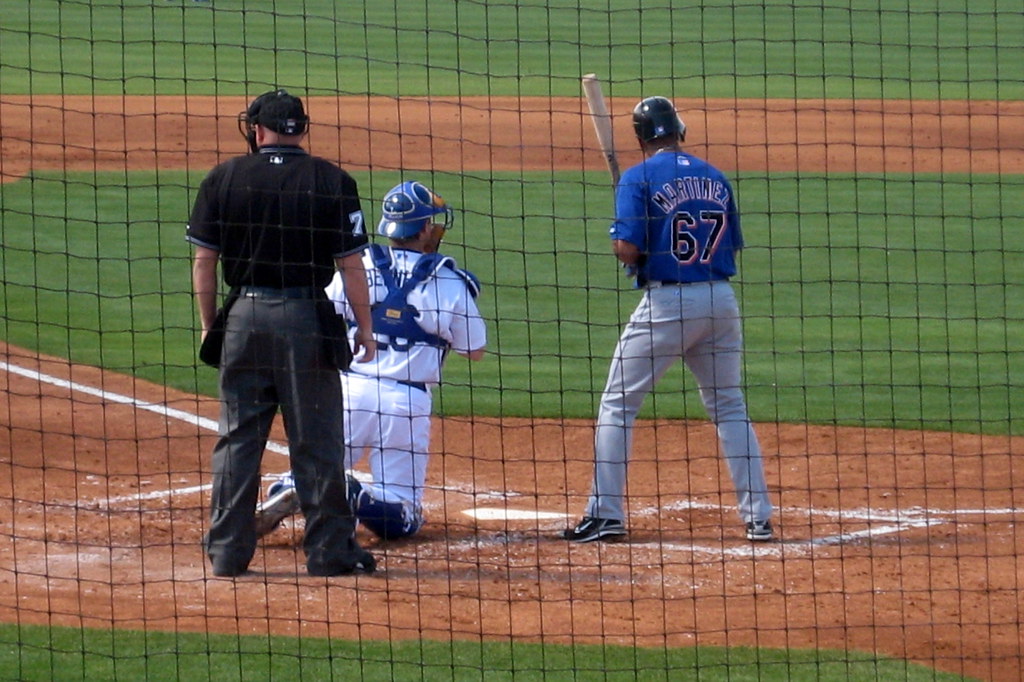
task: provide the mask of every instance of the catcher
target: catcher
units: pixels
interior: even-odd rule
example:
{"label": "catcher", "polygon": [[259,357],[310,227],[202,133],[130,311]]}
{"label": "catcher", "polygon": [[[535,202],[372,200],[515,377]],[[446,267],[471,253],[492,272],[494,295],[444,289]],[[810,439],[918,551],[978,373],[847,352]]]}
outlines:
{"label": "catcher", "polygon": [[[383,216],[377,231],[389,241],[387,248],[376,243],[362,256],[369,286],[374,334],[378,352],[371,362],[356,362],[341,375],[344,398],[345,468],[352,470],[368,451],[371,480],[363,485],[350,472],[347,477],[349,500],[359,523],[384,540],[413,536],[423,525],[422,499],[428,463],[433,387],[440,383],[443,365],[450,349],[474,362],[485,356],[486,328],[475,302],[481,286],[474,275],[457,267],[453,258],[438,253],[438,248],[454,217],[446,201],[418,181],[406,181],[391,189],[383,199]],[[269,487],[267,500],[257,509],[257,532],[265,535],[277,527],[283,519],[299,511],[291,472],[282,475]],[[353,314],[343,278],[336,276],[326,290],[338,313],[349,320]]]}

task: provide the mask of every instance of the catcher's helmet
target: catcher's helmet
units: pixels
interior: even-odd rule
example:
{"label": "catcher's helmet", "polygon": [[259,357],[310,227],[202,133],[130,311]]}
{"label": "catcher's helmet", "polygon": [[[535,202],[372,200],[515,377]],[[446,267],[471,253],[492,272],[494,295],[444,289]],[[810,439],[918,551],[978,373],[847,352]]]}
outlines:
{"label": "catcher's helmet", "polygon": [[[453,212],[444,199],[418,181],[406,181],[391,189],[385,196],[383,202],[383,216],[378,227],[379,235],[394,239],[406,239],[414,236],[424,229],[428,222],[440,223],[448,230],[453,220]],[[443,215],[443,220],[434,219],[439,215]]]}
{"label": "catcher's helmet", "polygon": [[240,131],[247,140],[252,151],[256,152],[255,132],[253,126],[258,124],[280,134],[289,135],[301,135],[306,129],[309,121],[300,98],[290,95],[284,88],[261,94],[252,101],[245,112],[239,113],[238,122]]}
{"label": "catcher's helmet", "polygon": [[656,96],[644,99],[637,104],[633,111],[633,123],[635,132],[638,139],[644,142],[667,136],[677,135],[680,140],[684,139],[686,129],[685,125],[678,115],[674,106],[667,98]]}

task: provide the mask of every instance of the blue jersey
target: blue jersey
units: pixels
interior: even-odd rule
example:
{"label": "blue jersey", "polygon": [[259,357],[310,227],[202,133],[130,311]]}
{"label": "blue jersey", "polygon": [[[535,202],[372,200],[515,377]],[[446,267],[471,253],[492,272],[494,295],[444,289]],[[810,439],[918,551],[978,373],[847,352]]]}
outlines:
{"label": "blue jersey", "polygon": [[696,282],[728,279],[736,273],[735,255],[743,246],[739,215],[732,188],[723,173],[702,159],[680,151],[663,150],[623,173],[616,191],[616,219],[610,230],[611,239],[631,242],[643,253],[637,273],[636,286],[641,287],[649,281],[676,282]]}

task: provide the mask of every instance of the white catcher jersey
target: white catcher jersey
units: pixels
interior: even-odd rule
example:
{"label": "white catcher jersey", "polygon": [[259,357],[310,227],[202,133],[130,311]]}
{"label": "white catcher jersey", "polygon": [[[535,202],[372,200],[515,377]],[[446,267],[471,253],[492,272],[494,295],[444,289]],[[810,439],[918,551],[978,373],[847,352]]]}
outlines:
{"label": "white catcher jersey", "polygon": [[[418,323],[426,332],[436,335],[449,342],[453,351],[467,353],[486,346],[486,328],[477,306],[463,278],[447,266],[441,266],[420,285],[414,288],[407,296],[407,302],[419,311]],[[440,382],[445,353],[443,349],[423,343],[413,344],[407,351],[397,348],[385,338],[378,337],[378,350],[375,360],[367,363],[352,361],[349,372],[399,381],[424,383],[432,387]],[[381,302],[387,295],[387,288],[374,263],[370,251],[366,250],[361,257],[366,273],[371,305]],[[398,287],[403,284],[423,253],[391,247],[392,266]],[[345,295],[344,283],[340,273],[336,273],[326,289],[328,297],[334,302],[336,311],[350,321],[355,317]],[[349,328],[350,339],[354,338],[355,328]]]}

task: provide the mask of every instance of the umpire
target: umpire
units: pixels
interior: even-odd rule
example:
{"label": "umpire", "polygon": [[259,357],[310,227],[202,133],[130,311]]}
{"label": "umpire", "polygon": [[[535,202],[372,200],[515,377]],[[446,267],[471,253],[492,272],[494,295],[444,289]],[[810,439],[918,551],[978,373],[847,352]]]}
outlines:
{"label": "umpire", "polygon": [[[283,415],[298,496],[306,521],[304,545],[309,575],[325,576],[374,571],[376,561],[355,540],[355,520],[347,500],[341,457],[343,452],[342,396],[338,369],[346,367],[353,353],[323,291],[337,267],[356,300],[355,350],[365,362],[375,357],[367,287],[361,256],[368,243],[355,179],[331,162],[309,155],[301,146],[309,122],[300,99],[280,89],[259,95],[239,117],[239,126],[253,153],[217,165],[200,184],[185,238],[195,246],[192,278],[203,330],[202,359],[218,367],[221,410],[218,441],[213,452],[213,484],[210,527],[203,541],[216,576],[236,576],[247,572],[258,542],[253,518],[259,489],[262,456],[278,407]],[[223,308],[217,309],[217,263],[230,290]]]}

